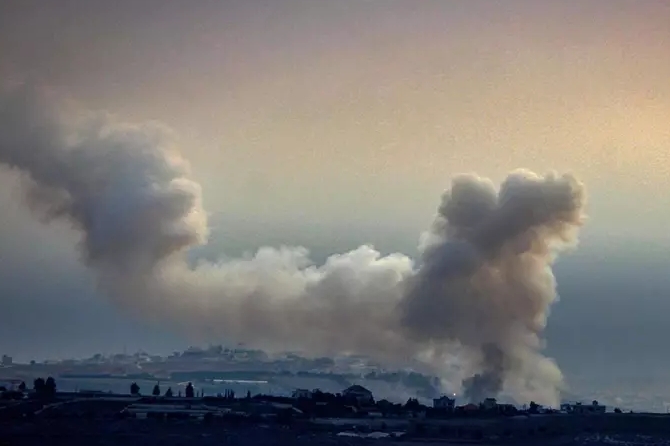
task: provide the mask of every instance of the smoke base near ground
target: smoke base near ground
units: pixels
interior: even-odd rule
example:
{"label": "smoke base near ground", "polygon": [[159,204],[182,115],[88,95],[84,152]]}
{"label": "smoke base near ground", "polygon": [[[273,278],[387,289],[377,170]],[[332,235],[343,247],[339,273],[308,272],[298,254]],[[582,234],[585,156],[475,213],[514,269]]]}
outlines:
{"label": "smoke base near ground", "polygon": [[512,172],[498,188],[488,180],[472,174],[457,176],[443,196],[432,227],[421,237],[420,256],[416,261],[402,254],[382,255],[369,245],[329,257],[322,266],[311,263],[307,250],[299,247],[261,248],[253,256],[215,263],[202,261],[194,267],[187,264],[185,253],[192,247],[206,243],[209,229],[200,186],[190,177],[187,163],[170,147],[169,132],[158,125],[130,125],[100,113],[75,112],[36,87],[28,84],[4,90],[0,99],[0,163],[25,174],[27,203],[44,219],[67,219],[80,232],[82,260],[97,274],[101,291],[120,305],[209,340],[230,339],[271,350],[297,349],[312,355],[363,354],[389,365],[414,366],[444,377],[454,364],[460,365],[463,394],[474,401],[506,391],[520,400],[532,399],[543,404],[557,404],[563,379],[556,363],[542,355],[542,335],[550,306],[556,298],[556,283],[550,267],[559,251],[573,245],[584,218],[585,187],[570,175],[538,175],[522,170]]}

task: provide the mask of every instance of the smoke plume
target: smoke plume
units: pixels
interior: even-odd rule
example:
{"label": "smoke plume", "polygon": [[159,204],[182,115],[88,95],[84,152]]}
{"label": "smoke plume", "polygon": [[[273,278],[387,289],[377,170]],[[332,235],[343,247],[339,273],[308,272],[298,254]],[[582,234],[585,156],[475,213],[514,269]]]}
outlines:
{"label": "smoke plume", "polygon": [[127,125],[103,114],[74,113],[33,86],[25,85],[3,92],[0,98],[0,162],[23,173],[27,179],[29,204],[46,219],[66,219],[80,232],[82,259],[97,275],[102,292],[124,306],[203,337],[233,340],[272,350],[296,349],[319,355],[346,353],[364,354],[385,363],[399,365],[417,364],[434,373],[442,373],[456,354],[465,364],[464,394],[475,401],[507,389],[519,399],[532,398],[541,403],[556,404],[562,380],[558,366],[541,354],[543,330],[551,303],[556,299],[555,282],[550,268],[557,252],[573,243],[583,218],[584,188],[571,175],[537,175],[524,171],[512,172],[497,190],[490,181],[471,175],[458,176],[444,195],[432,228],[423,236],[418,264],[403,254],[383,256],[369,245],[330,257],[322,266],[312,264],[305,248],[261,248],[252,257],[188,266],[184,255],[190,248],[207,242],[208,228],[199,185],[189,178],[188,166],[169,145],[169,132],[157,125]]}

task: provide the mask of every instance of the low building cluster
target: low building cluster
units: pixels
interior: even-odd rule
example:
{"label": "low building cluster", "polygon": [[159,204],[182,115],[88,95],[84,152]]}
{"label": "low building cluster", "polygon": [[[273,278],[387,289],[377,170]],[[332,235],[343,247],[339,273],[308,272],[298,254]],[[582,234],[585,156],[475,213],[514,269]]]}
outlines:
{"label": "low building cluster", "polygon": [[561,412],[573,414],[606,413],[606,406],[599,404],[598,400],[593,400],[590,405],[579,402],[573,404],[567,403],[561,405]]}

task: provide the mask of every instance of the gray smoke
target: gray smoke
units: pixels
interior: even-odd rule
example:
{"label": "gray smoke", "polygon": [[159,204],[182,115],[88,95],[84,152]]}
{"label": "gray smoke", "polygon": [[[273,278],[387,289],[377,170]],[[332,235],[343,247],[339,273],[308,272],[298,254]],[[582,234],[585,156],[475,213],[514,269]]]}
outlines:
{"label": "gray smoke", "polygon": [[35,87],[24,85],[4,92],[0,98],[0,162],[23,173],[29,185],[29,202],[43,217],[65,219],[80,230],[82,258],[98,276],[101,290],[125,307],[205,339],[235,340],[270,350],[292,349],[319,355],[350,353],[363,354],[389,364],[418,367],[444,375],[457,357],[466,365],[465,394],[472,399],[495,395],[504,388],[521,400],[534,399],[539,403],[556,404],[561,383],[561,373],[553,362],[541,355],[541,337],[550,305],[556,296],[551,264],[558,251],[573,242],[582,219],[583,187],[570,176],[540,176],[520,171],[509,175],[498,192],[489,181],[473,176],[458,176],[446,193],[432,229],[424,236],[419,266],[402,253],[383,256],[368,245],[344,254],[333,255],[321,266],[313,265],[305,248],[261,248],[254,256],[188,266],[184,255],[189,248],[206,242],[208,229],[199,185],[188,178],[188,165],[170,148],[166,130],[156,125],[129,126],[102,114],[73,113]]}
{"label": "gray smoke", "polygon": [[540,335],[545,327],[550,305],[556,298],[555,281],[550,267],[557,252],[575,240],[576,230],[583,222],[584,188],[570,175],[541,177],[525,171],[518,171],[509,175],[497,192],[490,181],[471,175],[463,175],[454,179],[451,190],[445,193],[432,229],[424,238],[422,249],[422,266],[406,281],[407,289],[401,303],[401,324],[410,338],[420,343],[456,342],[479,354],[478,374],[464,381],[465,394],[478,403],[481,397],[495,397],[506,385],[516,388],[517,394],[542,396],[541,400],[555,402],[562,379],[560,371],[554,362],[540,355],[542,344]]}
{"label": "gray smoke", "polygon": [[501,390],[504,383],[505,370],[504,361],[505,360],[503,352],[494,344],[482,345],[482,354],[484,358],[482,371],[464,380],[463,385],[464,390],[463,395],[471,402],[478,403],[489,397],[495,397]]}

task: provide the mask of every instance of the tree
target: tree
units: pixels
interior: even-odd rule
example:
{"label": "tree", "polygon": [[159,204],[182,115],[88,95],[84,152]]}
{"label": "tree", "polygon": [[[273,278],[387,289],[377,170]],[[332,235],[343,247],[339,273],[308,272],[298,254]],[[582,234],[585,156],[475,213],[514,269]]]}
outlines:
{"label": "tree", "polygon": [[173,392],[171,388],[170,387],[166,390],[165,395],[167,397],[171,397],[173,396]]}
{"label": "tree", "polygon": [[50,376],[51,377],[48,377],[45,383],[45,393],[49,396],[55,396],[57,388],[56,383],[54,378]]}
{"label": "tree", "polygon": [[154,387],[152,392],[153,396],[159,396],[160,394],[160,388],[158,384],[158,382]]}
{"label": "tree", "polygon": [[45,388],[45,382],[43,378],[38,378],[34,380],[33,385],[33,390],[39,395],[40,395],[44,394]]}
{"label": "tree", "polygon": [[23,381],[19,384],[18,389],[19,391],[24,392],[25,392],[26,388],[26,383]]}
{"label": "tree", "polygon": [[324,400],[324,392],[319,389],[314,389],[311,396],[312,400],[313,400],[316,402],[323,402]]}
{"label": "tree", "polygon": [[140,387],[136,384],[138,383],[133,382],[130,387],[130,393],[135,396],[140,394]]}
{"label": "tree", "polygon": [[408,410],[416,410],[420,409],[421,405],[418,400],[419,399],[413,398],[409,398],[404,407]]}
{"label": "tree", "polygon": [[185,396],[188,398],[193,398],[194,396],[194,388],[191,382],[189,382],[185,390]]}

